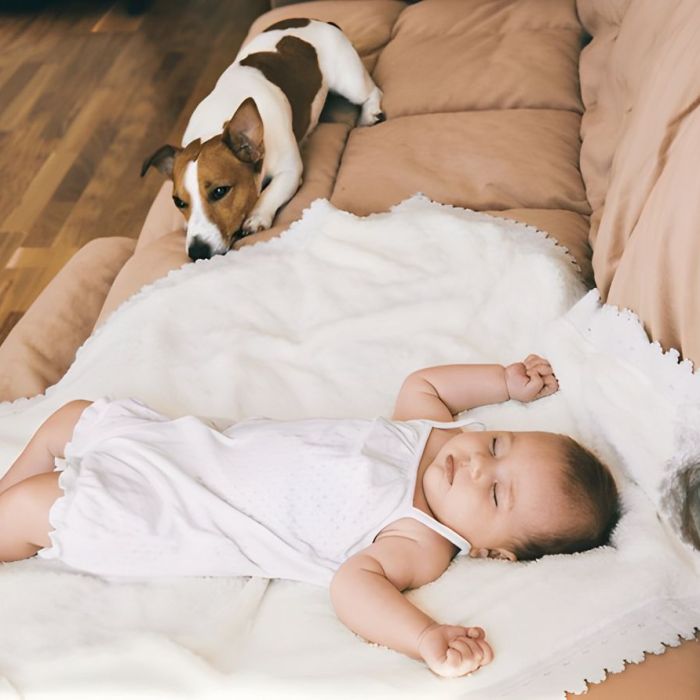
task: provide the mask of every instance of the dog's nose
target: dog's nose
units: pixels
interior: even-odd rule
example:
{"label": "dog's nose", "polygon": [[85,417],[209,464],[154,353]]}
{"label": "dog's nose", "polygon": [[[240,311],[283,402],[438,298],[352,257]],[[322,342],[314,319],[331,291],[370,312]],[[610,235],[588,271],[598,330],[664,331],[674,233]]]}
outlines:
{"label": "dog's nose", "polygon": [[212,255],[211,247],[200,239],[195,237],[190,244],[188,248],[188,256],[194,261],[200,259],[210,259]]}

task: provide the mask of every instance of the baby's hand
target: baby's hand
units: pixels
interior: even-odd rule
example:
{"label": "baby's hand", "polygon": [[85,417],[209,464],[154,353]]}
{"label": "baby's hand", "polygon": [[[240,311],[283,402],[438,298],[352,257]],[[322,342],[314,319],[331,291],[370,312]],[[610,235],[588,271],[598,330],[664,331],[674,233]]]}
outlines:
{"label": "baby's hand", "polygon": [[548,361],[536,355],[530,355],[521,363],[511,364],[505,368],[505,377],[509,398],[523,402],[529,402],[554,393],[558,390],[558,382]]}
{"label": "baby's hand", "polygon": [[439,676],[448,677],[457,677],[470,673],[491,662],[494,654],[485,639],[485,631],[478,627],[469,627],[442,625],[435,623],[426,629],[421,636],[418,643],[418,652],[431,670]]}

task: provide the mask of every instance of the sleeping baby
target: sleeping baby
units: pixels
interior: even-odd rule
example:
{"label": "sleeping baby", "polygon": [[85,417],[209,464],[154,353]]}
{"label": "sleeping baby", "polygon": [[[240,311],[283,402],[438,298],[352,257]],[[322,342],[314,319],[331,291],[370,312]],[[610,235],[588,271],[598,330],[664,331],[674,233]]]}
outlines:
{"label": "sleeping baby", "polygon": [[559,388],[550,364],[532,354],[522,362],[509,365],[450,365],[422,369],[408,376],[400,389],[392,419],[309,419],[286,421],[252,418],[219,430],[210,421],[192,416],[171,419],[134,400],[71,401],[45,420],[0,483],[0,561],[9,562],[33,556],[56,560],[70,570],[119,579],[164,576],[264,576],[328,585],[338,617],[358,635],[423,661],[440,676],[461,676],[489,663],[494,656],[482,628],[437,623],[401,594],[439,578],[455,556],[486,557],[516,561],[586,550],[606,543],[619,515],[618,491],[609,470],[591,453],[568,436],[542,432],[491,431],[452,416],[469,408],[510,400],[529,402],[554,393]]}

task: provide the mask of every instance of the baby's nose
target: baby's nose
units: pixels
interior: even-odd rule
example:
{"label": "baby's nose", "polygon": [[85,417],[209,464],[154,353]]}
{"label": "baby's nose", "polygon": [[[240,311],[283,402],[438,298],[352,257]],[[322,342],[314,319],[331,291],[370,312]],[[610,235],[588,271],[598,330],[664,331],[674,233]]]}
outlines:
{"label": "baby's nose", "polygon": [[484,473],[487,467],[487,458],[484,454],[476,453],[466,459],[466,465],[471,475],[472,479],[479,480]]}

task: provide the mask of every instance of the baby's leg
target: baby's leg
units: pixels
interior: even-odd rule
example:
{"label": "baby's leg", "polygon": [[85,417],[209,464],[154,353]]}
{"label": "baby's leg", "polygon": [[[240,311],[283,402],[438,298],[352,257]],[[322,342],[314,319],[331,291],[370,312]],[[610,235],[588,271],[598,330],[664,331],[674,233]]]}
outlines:
{"label": "baby's leg", "polygon": [[63,494],[58,484],[59,472],[52,472],[35,475],[21,481],[0,494],[0,562],[9,562],[31,557],[40,549],[50,545],[49,533],[51,529],[48,516],[51,506]]}
{"label": "baby's leg", "polygon": [[66,404],[56,411],[40,426],[23,451],[5,475],[0,480],[0,495],[17,483],[36,475],[53,471],[55,467],[55,458],[63,458],[65,445],[71,438],[76,424],[81,414],[92,402],[76,400]]}

